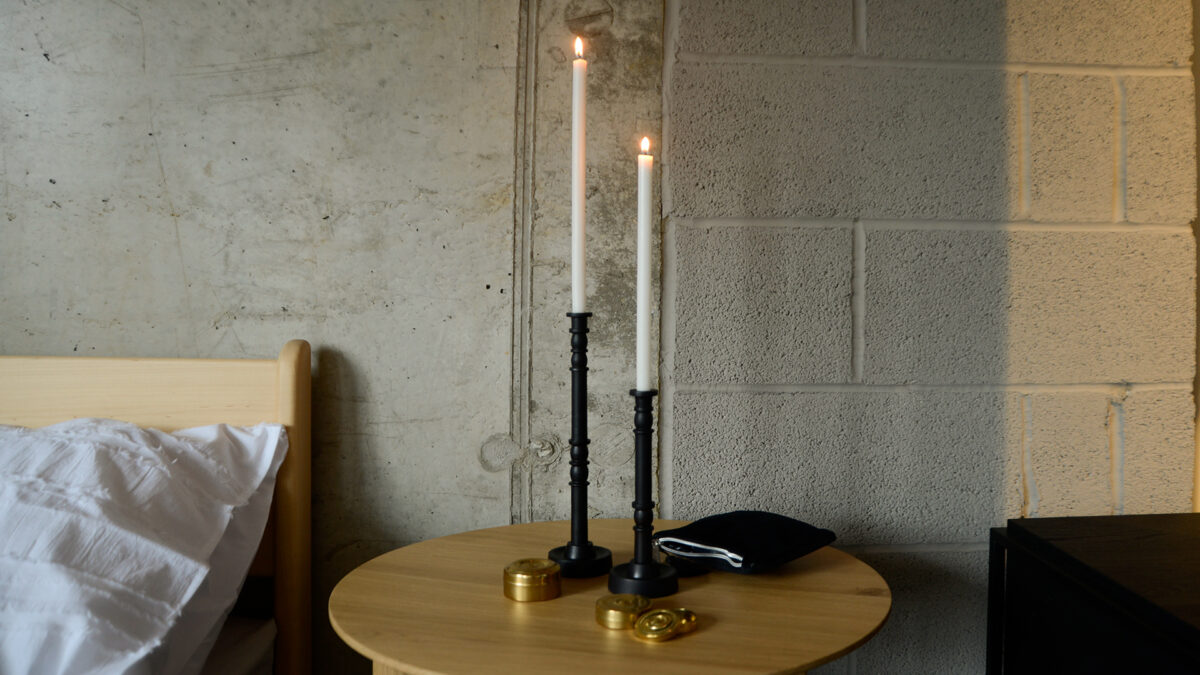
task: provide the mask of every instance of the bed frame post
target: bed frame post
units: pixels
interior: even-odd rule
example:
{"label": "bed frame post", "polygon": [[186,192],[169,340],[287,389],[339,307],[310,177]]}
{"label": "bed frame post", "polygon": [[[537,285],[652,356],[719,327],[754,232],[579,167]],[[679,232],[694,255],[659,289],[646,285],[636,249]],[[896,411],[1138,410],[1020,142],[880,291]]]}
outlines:
{"label": "bed frame post", "polygon": [[274,608],[278,631],[274,670],[276,674],[307,675],[311,672],[311,578],[311,347],[305,340],[291,340],[284,346],[278,358],[279,396],[279,421],[287,427],[289,434],[289,451],[280,470],[275,490],[274,515],[276,519]]}

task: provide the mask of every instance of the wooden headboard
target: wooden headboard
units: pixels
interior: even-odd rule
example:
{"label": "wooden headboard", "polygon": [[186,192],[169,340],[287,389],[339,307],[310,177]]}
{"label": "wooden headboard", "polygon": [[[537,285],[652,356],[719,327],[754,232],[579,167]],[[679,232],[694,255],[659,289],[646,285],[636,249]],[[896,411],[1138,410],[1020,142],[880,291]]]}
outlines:
{"label": "wooden headboard", "polygon": [[39,427],[79,417],[111,418],[168,431],[218,423],[249,426],[263,421],[283,424],[288,431],[289,451],[279,471],[269,526],[250,573],[274,578],[274,616],[277,626],[275,673],[295,674],[311,672],[311,352],[308,342],[293,339],[284,346],[277,359],[191,359],[0,356],[0,424]]}

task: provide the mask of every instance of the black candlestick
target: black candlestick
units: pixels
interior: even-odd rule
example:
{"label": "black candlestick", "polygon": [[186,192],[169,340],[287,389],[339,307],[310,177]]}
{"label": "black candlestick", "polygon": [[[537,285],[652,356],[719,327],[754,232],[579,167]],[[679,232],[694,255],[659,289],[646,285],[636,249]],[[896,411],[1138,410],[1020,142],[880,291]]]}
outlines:
{"label": "black candlestick", "polygon": [[660,597],[674,594],[678,589],[677,571],[672,567],[655,561],[652,554],[653,512],[655,504],[652,499],[651,466],[653,411],[653,397],[657,394],[656,390],[641,391],[632,389],[631,394],[635,399],[635,487],[634,516],[635,546],[633,559],[628,563],[615,566],[610,573],[608,585],[610,592],[636,594],[648,597]]}
{"label": "black candlestick", "polygon": [[567,545],[553,548],[547,556],[559,564],[562,576],[577,578],[594,577],[607,573],[612,567],[612,555],[609,549],[593,545],[588,539],[587,514],[588,461],[587,412],[587,323],[591,313],[567,313],[571,320],[572,425],[570,470],[571,502],[571,538]]}

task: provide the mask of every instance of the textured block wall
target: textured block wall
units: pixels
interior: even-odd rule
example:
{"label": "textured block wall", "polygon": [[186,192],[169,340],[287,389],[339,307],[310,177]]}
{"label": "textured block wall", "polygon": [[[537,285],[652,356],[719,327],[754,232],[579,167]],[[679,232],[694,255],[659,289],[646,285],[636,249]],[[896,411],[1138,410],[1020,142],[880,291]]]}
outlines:
{"label": "textured block wall", "polygon": [[859,651],[821,670],[830,673],[967,673],[983,671],[987,529],[1013,517],[1190,510],[1192,494],[1195,247],[1190,226],[1196,205],[1191,10],[1187,0],[987,1],[671,0],[666,15],[661,501],[665,514],[686,519],[737,508],[769,509],[833,528],[843,545],[878,567],[894,589],[894,614],[878,636]]}

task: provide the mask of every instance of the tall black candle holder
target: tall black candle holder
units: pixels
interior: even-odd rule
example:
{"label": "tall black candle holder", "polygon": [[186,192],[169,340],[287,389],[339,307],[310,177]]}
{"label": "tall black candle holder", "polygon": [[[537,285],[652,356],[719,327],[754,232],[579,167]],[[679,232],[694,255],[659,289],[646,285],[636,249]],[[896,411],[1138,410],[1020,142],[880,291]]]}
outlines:
{"label": "tall black candle holder", "polygon": [[609,549],[593,545],[588,539],[587,487],[588,483],[588,447],[590,440],[587,436],[587,340],[589,312],[567,314],[571,321],[572,424],[570,474],[571,500],[571,540],[564,546],[557,547],[548,552],[548,557],[559,564],[562,576],[576,578],[596,577],[606,573],[612,568],[612,555]]}
{"label": "tall black candle holder", "polygon": [[678,589],[677,571],[671,566],[655,561],[652,553],[653,513],[655,504],[652,499],[651,466],[653,411],[653,399],[658,390],[631,390],[631,394],[635,400],[635,482],[634,521],[635,542],[634,557],[630,562],[613,567],[609,577],[608,587],[611,593],[629,593],[652,597],[660,597],[674,594]]}

